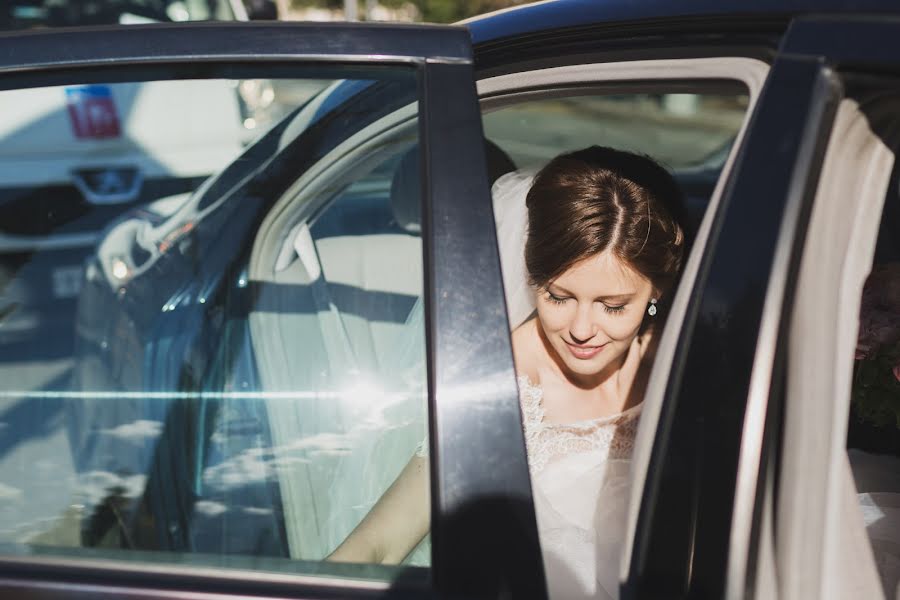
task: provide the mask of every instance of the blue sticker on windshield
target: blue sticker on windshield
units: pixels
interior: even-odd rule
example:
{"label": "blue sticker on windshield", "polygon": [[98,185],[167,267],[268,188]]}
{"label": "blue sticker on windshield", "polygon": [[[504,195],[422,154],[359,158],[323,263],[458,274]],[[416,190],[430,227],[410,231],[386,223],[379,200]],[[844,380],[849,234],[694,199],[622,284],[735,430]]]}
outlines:
{"label": "blue sticker on windshield", "polygon": [[121,131],[119,119],[113,97],[111,87],[104,85],[89,85],[65,88],[68,111],[74,134],[79,139],[107,139],[121,137]]}

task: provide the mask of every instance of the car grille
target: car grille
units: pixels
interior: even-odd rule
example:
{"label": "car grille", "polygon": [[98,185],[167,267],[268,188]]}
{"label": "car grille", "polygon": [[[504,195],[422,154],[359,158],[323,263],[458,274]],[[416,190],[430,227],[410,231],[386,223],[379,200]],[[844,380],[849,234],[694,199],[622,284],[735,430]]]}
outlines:
{"label": "car grille", "polygon": [[138,199],[128,203],[105,205],[95,205],[88,202],[74,185],[50,185],[38,187],[0,188],[0,232],[20,236],[45,236],[70,233],[88,233],[102,230],[110,221],[124,212],[142,204],[179,193],[190,192],[197,188],[206,177],[145,179]]}

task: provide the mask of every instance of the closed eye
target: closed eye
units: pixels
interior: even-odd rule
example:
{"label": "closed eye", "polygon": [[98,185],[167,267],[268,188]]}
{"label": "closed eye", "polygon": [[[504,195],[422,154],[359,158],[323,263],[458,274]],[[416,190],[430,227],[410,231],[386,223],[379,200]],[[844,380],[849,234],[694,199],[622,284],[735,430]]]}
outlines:
{"label": "closed eye", "polygon": [[605,312],[612,314],[618,314],[624,312],[626,304],[618,305],[609,305],[603,304]]}
{"label": "closed eye", "polygon": [[548,291],[548,299],[555,304],[560,305],[565,303],[569,298],[556,295]]}

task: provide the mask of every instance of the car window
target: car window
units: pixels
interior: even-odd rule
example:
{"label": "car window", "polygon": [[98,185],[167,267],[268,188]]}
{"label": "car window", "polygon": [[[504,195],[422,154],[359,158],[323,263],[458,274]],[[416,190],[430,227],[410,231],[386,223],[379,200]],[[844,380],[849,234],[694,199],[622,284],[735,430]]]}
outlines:
{"label": "car window", "polygon": [[[747,118],[752,90],[742,86],[723,87],[721,83],[694,81],[687,84],[670,81],[664,83],[641,85],[627,84],[633,92],[622,93],[622,85],[585,87],[570,91],[563,89],[490,98],[483,116],[485,134],[513,164],[518,173],[498,181],[494,188],[494,205],[510,326],[513,330],[533,313],[535,306],[534,290],[524,279],[523,247],[511,245],[520,216],[510,198],[520,181],[531,181],[529,176],[557,155],[599,145],[650,156],[670,172],[683,191],[685,205],[674,208],[690,241],[694,240],[717,188],[727,160]],[[612,569],[597,568],[596,583],[607,591],[616,589],[622,579],[616,561],[626,554],[627,534],[622,532],[628,493],[615,494],[612,490],[635,484],[630,473],[617,480],[612,474],[622,461],[609,459],[603,484],[605,507],[594,516],[599,550],[608,553],[601,562],[613,564]],[[546,506],[536,505],[539,524],[567,511],[577,515],[561,494],[554,499],[553,476],[545,474],[541,454],[529,457],[532,473],[532,484],[538,497],[550,498]],[[542,530],[541,539],[550,590],[568,590],[567,573],[552,566],[562,556],[577,554],[578,550],[559,544],[552,531]],[[630,458],[637,441],[638,427],[624,426],[602,432],[610,437],[596,443],[602,457]],[[520,382],[526,431],[535,428],[533,394],[544,394],[527,380]],[[648,402],[641,409],[640,427],[656,425],[645,413]],[[588,446],[579,438],[580,447],[567,439],[572,456],[578,456],[574,448]],[[635,409],[628,409],[619,419],[624,423],[633,416]],[[705,236],[694,246],[694,252],[702,252]],[[586,478],[578,483],[593,491],[591,480]],[[592,431],[591,427],[578,423],[578,432]],[[653,430],[643,432],[652,441]]]}
{"label": "car window", "polygon": [[610,94],[581,92],[584,95],[568,95],[518,102],[504,109],[490,112],[484,118],[487,132],[521,166],[540,164],[561,153],[597,143],[650,155],[674,169],[695,167],[710,163],[721,163],[742,122],[748,100],[747,94],[740,92],[730,94],[702,93],[658,93]]}
{"label": "car window", "polygon": [[87,2],[75,0],[17,0],[5,3],[0,13],[0,29],[21,29],[41,27],[64,27],[109,24],[131,24],[209,20],[234,21],[237,17],[229,0],[104,0]]}
{"label": "car window", "polygon": [[[0,423],[4,432],[0,446],[0,551],[219,566],[384,579],[397,577],[397,568],[322,562],[362,519],[410,459],[427,445],[425,334],[415,70],[358,69],[345,73],[338,68],[300,80],[267,80],[280,108],[263,128],[247,129],[248,107],[239,78],[74,85],[0,92],[0,104],[16,108],[0,124],[0,184],[4,188],[2,320],[0,324]],[[404,560],[405,571],[431,562],[427,539]]]}
{"label": "car window", "polygon": [[518,169],[535,170],[557,155],[596,144],[648,155],[671,170],[683,185],[692,228],[698,226],[707,203],[746,114],[749,98],[745,90],[739,88],[730,93],[711,91],[707,93],[666,93],[658,88],[644,93],[620,94],[582,91],[568,95],[562,91],[529,100],[519,101],[487,112],[482,116],[486,136],[507,154]]}
{"label": "car window", "polygon": [[[588,91],[547,90],[524,99],[512,97],[506,102],[493,101],[482,117],[488,144],[486,153],[491,181],[512,170],[527,177],[535,173],[554,156],[596,145],[648,155],[672,172],[684,192],[680,220],[691,240],[699,226],[728,155],[743,124],[749,101],[749,94],[738,86],[729,94],[714,87],[707,93],[665,93],[665,86],[650,89],[629,94],[603,93],[602,88]],[[521,270],[521,257],[512,255],[505,242],[514,234],[515,207],[505,198],[508,194],[495,188],[494,206],[506,289],[510,326],[514,328],[535,308],[527,282],[513,280],[513,274]],[[504,188],[510,188],[520,177],[505,179]]]}

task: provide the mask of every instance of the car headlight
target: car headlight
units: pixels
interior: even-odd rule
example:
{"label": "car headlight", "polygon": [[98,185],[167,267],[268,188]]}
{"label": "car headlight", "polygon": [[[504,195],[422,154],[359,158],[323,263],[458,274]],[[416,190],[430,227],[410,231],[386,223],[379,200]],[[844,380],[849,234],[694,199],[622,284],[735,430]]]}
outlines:
{"label": "car headlight", "polygon": [[267,79],[253,79],[251,80],[241,80],[238,84],[238,93],[241,103],[242,121],[245,129],[253,129],[270,118],[266,111],[272,106],[275,99],[275,91],[271,81]]}

